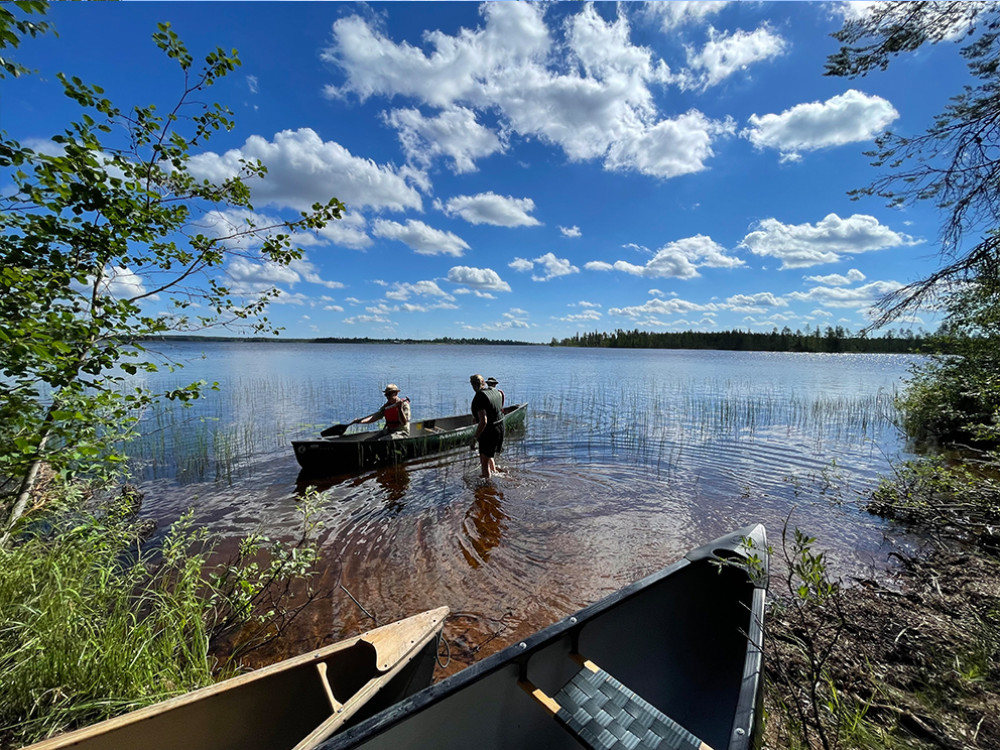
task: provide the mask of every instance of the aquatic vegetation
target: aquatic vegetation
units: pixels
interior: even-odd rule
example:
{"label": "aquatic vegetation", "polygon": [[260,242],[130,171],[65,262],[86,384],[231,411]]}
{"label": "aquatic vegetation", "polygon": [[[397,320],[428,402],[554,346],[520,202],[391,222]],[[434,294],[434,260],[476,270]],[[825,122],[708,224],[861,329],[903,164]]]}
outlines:
{"label": "aquatic vegetation", "polygon": [[[849,395],[788,392],[748,381],[705,379],[674,381],[649,393],[632,381],[602,382],[586,387],[572,381],[538,395],[527,394],[531,414],[525,440],[536,458],[573,456],[578,460],[620,462],[660,474],[672,473],[695,448],[718,440],[788,444],[808,448],[831,442],[858,447],[898,438],[895,393],[885,390]],[[344,378],[319,386],[315,381],[263,376],[238,378],[192,405],[167,404],[145,414],[138,424],[139,437],[127,447],[136,476],[147,478],[169,477],[181,482],[214,481],[228,483],[251,475],[260,457],[287,452],[291,438],[313,434],[334,421],[349,418],[347,410],[372,401],[361,395],[356,381]],[[433,393],[415,396],[425,413],[454,413],[467,407],[451,393]],[[331,410],[331,404],[339,405],[339,412],[327,421],[317,421]]]}

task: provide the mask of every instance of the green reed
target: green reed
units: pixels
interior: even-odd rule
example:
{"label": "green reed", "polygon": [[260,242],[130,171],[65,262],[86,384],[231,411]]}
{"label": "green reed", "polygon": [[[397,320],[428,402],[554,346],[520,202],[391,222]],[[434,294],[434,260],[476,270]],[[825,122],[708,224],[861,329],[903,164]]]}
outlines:
{"label": "green reed", "polygon": [[[142,540],[149,532],[135,516],[142,498],[126,488],[116,498],[81,484],[53,480],[43,504],[9,544],[0,550],[0,747],[18,747],[204,686],[234,673],[241,655],[280,636],[299,611],[315,598],[307,582],[318,556],[317,538],[322,526],[315,517],[315,493],[306,493],[301,501],[302,531],[296,540],[273,540],[259,533],[241,539],[237,552],[222,560],[205,528],[195,524],[193,511],[176,519],[157,546],[149,549]],[[306,589],[305,601],[292,601],[288,592]],[[225,654],[221,663],[214,654]]]}
{"label": "green reed", "polygon": [[170,402],[160,404],[141,416],[136,437],[126,448],[134,470],[150,478],[171,477],[183,482],[206,481],[232,482],[235,478],[252,474],[255,457],[286,449],[291,438],[304,434],[314,433],[330,423],[316,423],[317,416],[330,411],[329,402],[353,404],[352,385],[334,394],[313,384],[294,383],[278,378],[240,378],[218,391],[207,392],[202,398],[184,406]]}
{"label": "green reed", "polygon": [[564,450],[569,439],[584,443],[588,456],[602,455],[655,468],[658,474],[671,471],[679,465],[686,446],[721,439],[744,441],[785,439],[800,445],[820,445],[827,441],[856,446],[871,443],[894,431],[898,418],[895,408],[895,393],[886,391],[853,396],[833,395],[804,395],[726,383],[696,390],[689,383],[679,383],[642,393],[627,385],[599,385],[581,392],[545,394],[532,410],[542,418],[532,420],[532,432],[538,452]]}
{"label": "green reed", "polygon": [[[117,509],[98,517],[65,512],[60,519],[50,516],[43,532],[23,537],[13,546],[0,549],[0,719],[0,746],[20,746],[73,726],[89,723],[211,683],[214,661],[208,655],[209,635],[204,615],[206,602],[199,597],[200,568],[167,563],[153,576],[138,556],[136,527]],[[65,499],[71,508],[81,501],[70,492]]]}
{"label": "green reed", "polygon": [[[684,446],[719,438],[750,440],[763,436],[816,443],[831,440],[856,446],[879,438],[896,425],[895,393],[885,392],[847,396],[803,394],[760,388],[749,382],[703,380],[661,383],[649,391],[637,388],[634,383],[567,383],[563,391],[518,394],[529,403],[533,449],[539,453],[567,451],[601,454],[667,471],[678,463]],[[172,477],[182,481],[231,481],[253,473],[256,457],[287,451],[290,439],[315,434],[324,427],[368,411],[376,406],[368,388],[346,378],[336,383],[264,378],[240,378],[184,408],[170,403],[144,416],[138,430],[140,437],[127,449],[134,465],[147,477]],[[461,393],[414,392],[415,418],[459,412],[467,408]]]}

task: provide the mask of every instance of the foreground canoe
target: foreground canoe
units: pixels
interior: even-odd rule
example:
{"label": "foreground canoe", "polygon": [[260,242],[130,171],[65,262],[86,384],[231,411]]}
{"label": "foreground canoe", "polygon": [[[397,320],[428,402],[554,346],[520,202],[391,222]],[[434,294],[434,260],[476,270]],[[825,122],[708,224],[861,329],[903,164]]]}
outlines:
{"label": "foreground canoe", "polygon": [[322,750],[366,749],[491,750],[502,748],[522,750],[588,747],[741,750],[753,747],[760,729],[763,617],[767,571],[766,539],[763,525],[749,526],[689,553],[684,559],[420,692],[321,745]]}
{"label": "foreground canoe", "polygon": [[393,623],[349,639],[186,694],[31,746],[28,750],[54,750],[58,748],[80,748],[86,750],[198,750],[211,748],[215,750],[306,750],[314,747],[351,720],[357,721],[370,716],[430,684],[437,657],[438,637],[449,609],[442,607]]}
{"label": "foreground canoe", "polygon": [[[291,441],[298,464],[308,472],[332,474],[366,469],[377,465],[396,462],[433,454],[468,444],[474,435],[476,425],[471,413],[454,416],[413,422],[409,437],[375,440],[371,439],[373,432],[360,432],[351,434]],[[517,404],[504,408],[504,424],[507,429],[523,424],[528,404]]]}

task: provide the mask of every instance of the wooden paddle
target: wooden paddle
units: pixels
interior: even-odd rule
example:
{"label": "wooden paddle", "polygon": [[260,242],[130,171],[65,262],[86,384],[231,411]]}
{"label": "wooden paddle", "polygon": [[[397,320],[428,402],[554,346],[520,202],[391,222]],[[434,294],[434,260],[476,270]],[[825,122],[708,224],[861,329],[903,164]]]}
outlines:
{"label": "wooden paddle", "polygon": [[322,437],[341,436],[351,424],[335,424],[321,431],[320,434]]}

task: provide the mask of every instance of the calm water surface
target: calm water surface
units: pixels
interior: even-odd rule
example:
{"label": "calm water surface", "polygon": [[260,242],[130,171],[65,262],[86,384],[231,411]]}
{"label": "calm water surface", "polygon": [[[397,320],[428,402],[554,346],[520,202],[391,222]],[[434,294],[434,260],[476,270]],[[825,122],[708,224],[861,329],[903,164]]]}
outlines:
{"label": "calm water surface", "polygon": [[[192,506],[201,522],[228,538],[260,530],[274,537],[297,532],[301,496],[310,486],[320,490],[325,560],[317,583],[332,594],[300,622],[289,650],[312,648],[329,639],[379,624],[444,603],[455,613],[446,628],[455,670],[678,558],[688,549],[750,522],[764,522],[777,543],[785,520],[819,538],[838,575],[864,577],[884,568],[889,550],[912,542],[857,507],[892,461],[906,457],[904,441],[893,423],[892,400],[915,358],[898,355],[839,355],[505,347],[192,342],[160,345],[160,352],[187,365],[180,372],[156,374],[151,386],[181,385],[201,378],[221,386],[191,406],[144,415],[141,438],[134,446],[136,473],[147,495],[143,513],[165,525]],[[478,458],[467,450],[355,475],[302,482],[288,441],[376,410],[385,383],[396,382],[411,400],[414,420],[466,412],[473,394],[467,377],[474,372],[497,377],[509,403],[528,402],[526,429],[511,436],[499,463],[505,474],[489,484],[478,480]]]}

